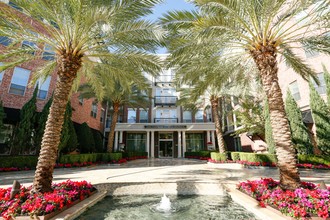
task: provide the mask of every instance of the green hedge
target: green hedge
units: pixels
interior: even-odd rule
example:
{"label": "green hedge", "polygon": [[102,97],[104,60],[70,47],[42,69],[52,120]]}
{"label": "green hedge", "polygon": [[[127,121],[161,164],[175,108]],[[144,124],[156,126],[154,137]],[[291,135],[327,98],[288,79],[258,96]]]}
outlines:
{"label": "green hedge", "polygon": [[3,168],[8,168],[13,167],[18,168],[22,168],[26,167],[32,169],[36,168],[37,163],[38,159],[38,156],[1,156],[0,159],[0,167]]}
{"label": "green hedge", "polygon": [[211,157],[210,153],[211,155],[211,151],[199,151],[195,152],[185,152],[185,156],[186,158],[191,157],[197,157],[195,158],[200,157],[205,157],[203,158],[207,157],[209,158]]}
{"label": "green hedge", "polygon": [[240,159],[240,153],[242,152],[230,152],[230,156],[231,160],[235,161],[239,161]]}
{"label": "green hedge", "polygon": [[240,152],[239,155],[241,161],[258,162],[264,162],[275,163],[277,162],[276,155],[274,154],[264,154],[250,153]]}
{"label": "green hedge", "polygon": [[320,165],[318,164],[326,165],[330,165],[330,156],[314,155],[298,155],[298,163],[305,164],[303,163],[311,164]]}
{"label": "green hedge", "polygon": [[211,152],[211,159],[217,161],[226,161],[227,159],[227,154],[223,154],[216,152]]}

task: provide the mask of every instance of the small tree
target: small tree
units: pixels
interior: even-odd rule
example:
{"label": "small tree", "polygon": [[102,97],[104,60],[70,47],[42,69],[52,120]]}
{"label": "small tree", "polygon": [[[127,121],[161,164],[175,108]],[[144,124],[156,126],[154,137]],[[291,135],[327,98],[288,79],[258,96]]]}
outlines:
{"label": "small tree", "polygon": [[35,134],[34,138],[35,144],[37,148],[38,152],[39,152],[41,145],[42,138],[44,133],[46,122],[49,114],[49,110],[52,103],[53,98],[51,97],[45,105],[42,111],[39,115],[38,120],[38,125]]}
{"label": "small tree", "polygon": [[288,118],[291,131],[292,141],[294,144],[299,154],[312,154],[313,150],[313,147],[310,140],[307,128],[306,127],[303,122],[301,112],[296,102],[291,94],[289,90],[288,89],[285,106],[286,113]]}
{"label": "small tree", "polygon": [[69,128],[69,123],[73,123],[71,122],[72,110],[71,106],[70,102],[71,101],[67,102],[66,109],[64,116],[64,122],[62,128],[61,134],[61,138],[58,150],[58,154],[59,153],[67,146],[68,141],[70,137]]}
{"label": "small tree", "polygon": [[272,129],[271,124],[269,110],[268,100],[266,100],[264,106],[264,110],[265,128],[265,139],[268,146],[268,152],[272,154],[276,153],[275,152],[275,144],[272,133]]}
{"label": "small tree", "polygon": [[310,90],[310,106],[312,111],[312,115],[316,128],[317,144],[318,148],[322,151],[322,153],[326,155],[330,155],[330,134],[330,115],[329,108],[311,83],[309,84]]}
{"label": "small tree", "polygon": [[95,147],[94,138],[93,139],[93,134],[90,128],[85,121],[84,123],[79,126],[77,130],[77,135],[78,139],[79,147],[81,153],[88,153],[92,152]]}
{"label": "small tree", "polygon": [[3,121],[4,117],[5,119],[5,114],[3,106],[1,100],[0,103],[0,134],[4,126]]}
{"label": "small tree", "polygon": [[67,144],[64,150],[66,152],[70,152],[76,149],[77,149],[78,142],[77,135],[72,121],[70,118],[70,121],[68,125],[69,127],[69,132],[70,136],[67,142]]}
{"label": "small tree", "polygon": [[34,90],[32,98],[23,106],[20,112],[20,121],[15,134],[14,141],[14,147],[21,153],[23,153],[28,151],[36,144],[32,142],[32,136],[33,138],[35,132],[36,112],[36,100],[38,90],[38,86],[36,86],[35,90]]}
{"label": "small tree", "polygon": [[100,132],[98,131],[93,131],[93,135],[94,139],[96,152],[102,152],[104,151],[103,142],[102,136]]}

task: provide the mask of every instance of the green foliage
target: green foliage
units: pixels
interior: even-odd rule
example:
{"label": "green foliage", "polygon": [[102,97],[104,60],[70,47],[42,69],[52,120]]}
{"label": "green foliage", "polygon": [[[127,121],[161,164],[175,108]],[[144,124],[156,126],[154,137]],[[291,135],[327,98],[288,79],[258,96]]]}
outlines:
{"label": "green foliage", "polygon": [[77,136],[73,123],[70,118],[69,124],[68,122],[69,130],[68,128],[69,132],[69,136],[70,135],[65,148],[65,151],[68,152],[75,151],[73,150],[77,149],[78,144],[78,140]]}
{"label": "green foliage", "polygon": [[5,168],[15,167],[16,168],[25,168],[23,167],[31,168],[35,168],[37,163],[38,157],[36,156],[2,156],[4,157],[0,157],[0,167]]}
{"label": "green foliage", "polygon": [[238,120],[243,126],[237,130],[236,130],[234,134],[236,135],[241,134],[247,132],[254,134],[258,134],[259,136],[264,137],[265,135],[265,120],[261,103],[261,101],[253,97],[246,97],[240,101],[240,108],[234,111],[236,116],[236,120]]}
{"label": "green foliage", "polygon": [[227,161],[227,155],[226,153],[224,154],[216,152],[211,152],[210,155],[211,159],[217,161]]}
{"label": "green foliage", "polygon": [[268,146],[268,153],[273,154],[275,153],[275,142],[273,138],[272,129],[271,125],[269,109],[268,100],[266,100],[264,106],[264,110],[265,128],[265,139]]}
{"label": "green foliage", "polygon": [[93,136],[95,144],[95,148],[96,152],[101,153],[104,151],[103,142],[102,136],[100,132],[95,130],[91,131],[93,132]]}
{"label": "green foliage", "polygon": [[325,102],[324,101],[315,89],[311,82],[309,85],[310,89],[310,105],[312,112],[312,116],[316,127],[317,145],[324,155],[330,155],[330,123],[330,114],[329,109]]}
{"label": "green foliage", "polygon": [[239,161],[240,159],[240,152],[232,152],[230,153],[231,155],[231,159],[234,161]]}
{"label": "green foliage", "polygon": [[212,152],[208,151],[198,151],[196,152],[185,152],[185,157],[197,157],[195,158],[200,157],[209,157],[210,159],[210,153]]}
{"label": "green foliage", "polygon": [[274,154],[263,154],[249,153],[241,152],[239,153],[240,157],[241,162],[242,161],[257,162],[261,162],[276,163],[277,161],[276,155]]}
{"label": "green foliage", "polygon": [[129,151],[127,152],[123,152],[122,154],[123,158],[131,158],[143,156],[148,156],[148,152],[141,152],[133,151]]}
{"label": "green foliage", "polygon": [[327,103],[330,109],[330,74],[324,65],[323,64],[324,78],[326,86],[327,102]]}
{"label": "green foliage", "polygon": [[289,121],[291,131],[291,135],[292,141],[296,148],[298,152],[298,154],[311,154],[313,151],[313,147],[310,140],[307,128],[306,127],[303,122],[301,112],[296,102],[291,94],[289,90],[288,90],[286,99],[285,108],[286,113]]}
{"label": "green foliage", "polygon": [[298,155],[298,162],[302,164],[307,163],[307,164],[326,165],[330,166],[330,156],[311,155]]}
{"label": "green foliage", "polygon": [[38,89],[37,85],[34,91],[32,98],[23,106],[20,112],[20,121],[15,133],[14,138],[14,149],[21,153],[26,153],[32,148],[34,144],[32,140],[32,136],[33,137],[35,132],[36,112],[36,105]]}
{"label": "green foliage", "polygon": [[36,131],[35,136],[34,138],[35,142],[37,148],[40,149],[41,145],[42,138],[44,133],[46,123],[50,109],[52,102],[53,98],[51,97],[45,105],[41,113],[39,113],[38,120],[37,124],[38,124]]}
{"label": "green foliage", "polygon": [[83,153],[89,153],[93,151],[94,148],[95,150],[95,145],[93,135],[91,130],[89,126],[85,122],[79,126],[77,130],[77,135],[79,146],[80,152]]}
{"label": "green foliage", "polygon": [[4,117],[5,119],[5,114],[3,106],[1,100],[0,102],[0,135],[1,133],[4,125],[3,122]]}

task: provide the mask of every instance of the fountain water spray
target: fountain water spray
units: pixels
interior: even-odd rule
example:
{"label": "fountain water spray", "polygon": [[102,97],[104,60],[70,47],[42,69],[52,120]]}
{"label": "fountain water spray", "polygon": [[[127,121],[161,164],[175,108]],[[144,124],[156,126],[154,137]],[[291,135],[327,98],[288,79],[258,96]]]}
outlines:
{"label": "fountain water spray", "polygon": [[165,194],[165,192],[158,206],[156,207],[158,211],[169,212],[171,209],[171,204],[170,200]]}

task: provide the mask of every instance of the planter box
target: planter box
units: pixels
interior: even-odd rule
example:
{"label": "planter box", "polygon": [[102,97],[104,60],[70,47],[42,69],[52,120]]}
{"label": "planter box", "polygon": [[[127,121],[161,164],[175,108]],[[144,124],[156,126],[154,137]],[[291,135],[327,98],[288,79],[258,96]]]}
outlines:
{"label": "planter box", "polygon": [[[48,220],[52,218],[62,212],[83,201],[93,195],[97,192],[96,188],[94,191],[92,191],[90,196],[85,198],[84,199],[84,200],[79,200],[79,199],[75,201],[71,204],[69,206],[65,206],[60,210],[58,210],[54,212],[41,216],[37,216],[35,215],[31,217],[29,216],[17,216],[14,218],[11,219],[16,220],[29,220],[33,219],[40,220]],[[0,220],[4,220],[4,218],[0,217]]]}

